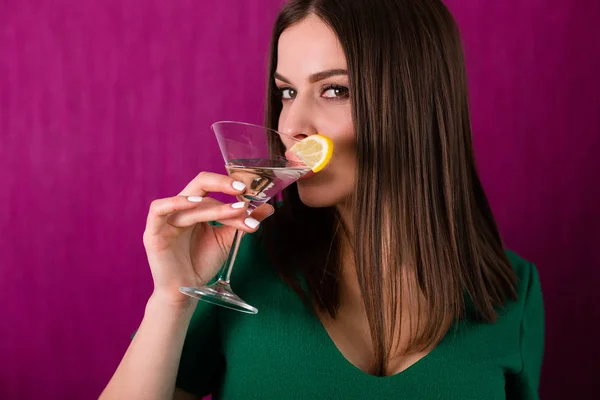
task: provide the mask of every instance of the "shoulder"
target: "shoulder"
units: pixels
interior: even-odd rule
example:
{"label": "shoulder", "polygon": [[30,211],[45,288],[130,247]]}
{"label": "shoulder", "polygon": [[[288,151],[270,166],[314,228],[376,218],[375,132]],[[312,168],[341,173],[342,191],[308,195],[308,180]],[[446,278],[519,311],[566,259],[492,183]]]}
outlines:
{"label": "shoulder", "polygon": [[535,265],[531,262],[523,258],[514,251],[506,249],[505,252],[510,263],[517,278],[517,285],[516,290],[519,297],[525,295],[533,290],[539,290],[540,284],[538,271]]}
{"label": "shoulder", "polygon": [[508,308],[515,308],[521,311],[523,318],[527,316],[532,317],[536,315],[543,316],[544,311],[541,285],[538,270],[533,263],[523,258],[513,251],[505,250],[506,254],[515,274],[517,278],[516,291],[517,299]]}
{"label": "shoulder", "polygon": [[545,313],[541,286],[538,271],[534,264],[522,258],[512,251],[505,251],[518,279],[517,288],[517,300],[509,308],[515,309],[515,317],[519,317],[519,326],[518,324],[520,362],[514,370],[516,373],[515,377],[507,381],[507,393],[514,393],[514,397],[538,398],[537,393],[544,350],[545,336]]}

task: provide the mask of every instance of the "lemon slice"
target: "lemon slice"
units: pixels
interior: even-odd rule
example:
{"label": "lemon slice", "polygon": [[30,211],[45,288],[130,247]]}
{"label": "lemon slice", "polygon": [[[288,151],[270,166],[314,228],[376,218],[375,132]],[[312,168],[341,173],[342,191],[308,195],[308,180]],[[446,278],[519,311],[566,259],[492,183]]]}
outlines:
{"label": "lemon slice", "polygon": [[333,141],[327,137],[317,134],[307,137],[293,145],[290,151],[304,161],[311,170],[316,173],[322,170],[328,163],[331,160],[333,151]]}

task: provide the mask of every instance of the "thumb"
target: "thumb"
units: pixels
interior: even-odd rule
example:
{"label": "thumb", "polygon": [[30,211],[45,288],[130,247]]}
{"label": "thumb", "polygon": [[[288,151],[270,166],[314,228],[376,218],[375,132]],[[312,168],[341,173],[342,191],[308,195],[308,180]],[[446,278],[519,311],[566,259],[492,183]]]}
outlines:
{"label": "thumb", "polygon": [[251,214],[252,218],[253,218],[261,222],[273,214],[275,210],[273,206],[269,204],[263,204],[263,205],[254,210]]}

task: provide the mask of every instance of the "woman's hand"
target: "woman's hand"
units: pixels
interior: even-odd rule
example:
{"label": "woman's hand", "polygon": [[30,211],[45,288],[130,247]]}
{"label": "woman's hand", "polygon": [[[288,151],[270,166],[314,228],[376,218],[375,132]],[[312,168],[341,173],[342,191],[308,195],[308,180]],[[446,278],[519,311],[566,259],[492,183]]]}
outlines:
{"label": "woman's hand", "polygon": [[[202,286],[212,279],[226,260],[236,229],[246,232],[255,232],[258,228],[259,222],[271,215],[275,209],[270,205],[266,204],[256,209],[248,216],[248,204],[244,202],[225,204],[206,196],[218,192],[238,196],[242,195],[246,189],[245,185],[228,176],[203,171],[177,196],[153,201],[150,207],[143,239],[154,282],[154,296],[177,306],[187,306],[193,299],[179,292],[181,286]],[[210,225],[209,221],[216,221],[224,225],[217,227]]]}

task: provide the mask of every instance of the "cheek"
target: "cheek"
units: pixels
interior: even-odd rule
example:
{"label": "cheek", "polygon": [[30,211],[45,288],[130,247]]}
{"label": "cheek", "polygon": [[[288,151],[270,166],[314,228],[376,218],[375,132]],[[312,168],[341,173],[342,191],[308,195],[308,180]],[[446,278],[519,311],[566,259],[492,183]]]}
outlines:
{"label": "cheek", "polygon": [[355,152],[355,142],[356,142],[353,124],[349,107],[340,107],[340,108],[331,112],[328,119],[327,124],[323,124],[321,133],[331,138],[334,142],[334,152],[339,152],[340,154],[345,154],[349,152]]}
{"label": "cheek", "polygon": [[331,138],[334,142],[334,152],[329,166],[324,169],[322,173],[317,175],[312,183],[319,187],[330,196],[336,197],[345,197],[354,191],[355,176],[357,167],[356,144],[354,133],[351,127],[343,132],[339,130],[333,134],[331,134]]}
{"label": "cheek", "polygon": [[329,173],[331,179],[340,181],[337,183],[344,187],[353,183],[356,169],[356,140],[353,125],[349,110],[348,112],[339,113],[333,123],[328,124],[331,129],[327,132],[324,131],[323,134],[327,135],[334,141],[334,151],[331,163],[331,167]]}
{"label": "cheek", "polygon": [[331,138],[334,142],[334,155],[338,162],[343,164],[347,167],[354,167],[356,158],[356,139],[351,125],[347,130],[338,132],[338,134]]}
{"label": "cheek", "polygon": [[286,117],[286,107],[284,106],[281,111],[279,115],[278,122],[277,130],[281,132],[282,132],[283,126],[283,122],[285,121]]}

